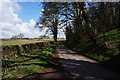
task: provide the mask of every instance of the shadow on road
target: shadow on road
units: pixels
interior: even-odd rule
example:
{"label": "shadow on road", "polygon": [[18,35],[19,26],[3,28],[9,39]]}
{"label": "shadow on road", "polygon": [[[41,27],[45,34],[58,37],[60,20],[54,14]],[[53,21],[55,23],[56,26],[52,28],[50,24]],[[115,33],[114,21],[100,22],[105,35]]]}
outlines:
{"label": "shadow on road", "polygon": [[78,78],[84,80],[90,80],[88,79],[93,80],[120,80],[120,76],[113,72],[108,70],[108,69],[105,68],[99,65],[98,64],[97,62],[88,58],[84,56],[80,55],[77,53],[64,47],[64,45],[62,44],[60,44],[57,49],[59,57],[59,60],[62,65],[62,66],[64,69],[66,71],[73,76],[72,77],[72,78],[76,79]]}
{"label": "shadow on road", "polygon": [[[53,57],[45,67],[44,69],[39,72],[41,73],[36,73],[25,76],[24,77],[19,79],[20,80],[120,80],[120,76],[119,76],[116,74],[102,67],[96,63],[93,62],[88,59],[83,57],[84,56],[79,57],[81,56],[77,54],[76,53],[71,51],[71,50],[66,49],[63,45],[60,45],[56,50],[58,51],[53,54]],[[37,77],[32,78],[28,76],[33,76],[34,75]],[[16,79],[11,79],[14,80]]]}

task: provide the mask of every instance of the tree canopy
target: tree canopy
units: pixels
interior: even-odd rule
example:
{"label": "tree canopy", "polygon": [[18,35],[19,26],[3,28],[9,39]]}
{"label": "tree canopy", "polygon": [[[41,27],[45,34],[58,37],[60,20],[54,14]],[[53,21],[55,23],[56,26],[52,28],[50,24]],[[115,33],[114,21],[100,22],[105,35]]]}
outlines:
{"label": "tree canopy", "polygon": [[39,28],[48,27],[48,31],[51,31],[54,36],[54,40],[57,41],[58,27],[58,26],[62,24],[65,25],[61,27],[66,27],[66,28],[65,32],[67,41],[73,41],[71,42],[81,43],[81,42],[90,40],[91,41],[95,44],[96,44],[96,40],[98,39],[98,34],[99,34],[103,33],[104,39],[105,41],[105,32],[108,31],[115,29],[119,29],[119,12],[119,8],[120,4],[117,2],[82,2],[43,2],[43,8],[42,15],[40,17],[39,22],[38,20],[37,24],[43,24],[43,27],[39,26]]}

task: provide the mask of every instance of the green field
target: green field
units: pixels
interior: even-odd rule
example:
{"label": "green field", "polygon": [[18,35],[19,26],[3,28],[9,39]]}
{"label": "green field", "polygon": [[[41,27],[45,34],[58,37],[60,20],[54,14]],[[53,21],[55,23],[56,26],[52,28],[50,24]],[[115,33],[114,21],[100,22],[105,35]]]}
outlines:
{"label": "green field", "polygon": [[18,45],[25,44],[34,43],[41,42],[43,41],[31,40],[2,40],[2,46],[11,45]]}
{"label": "green field", "polygon": [[[43,38],[43,39],[40,40],[42,41],[54,41],[54,39],[47,38]],[[63,38],[61,39],[56,39],[59,41],[65,41],[67,39]],[[39,39],[34,39],[37,40],[39,41]]]}
{"label": "green field", "polygon": [[[27,44],[40,42],[49,41],[54,41],[54,39],[40,39],[42,40],[36,39],[27,40],[25,39],[18,39],[16,40],[2,40],[2,46],[12,45],[16,45]],[[58,39],[58,41],[65,41],[67,39]]]}

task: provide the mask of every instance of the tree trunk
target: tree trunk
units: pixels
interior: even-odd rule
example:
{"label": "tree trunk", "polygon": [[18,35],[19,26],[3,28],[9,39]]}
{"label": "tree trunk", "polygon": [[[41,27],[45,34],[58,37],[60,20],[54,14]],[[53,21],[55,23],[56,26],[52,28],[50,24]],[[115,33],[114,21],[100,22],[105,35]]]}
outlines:
{"label": "tree trunk", "polygon": [[54,41],[57,42],[57,26],[58,25],[54,26],[54,32],[53,33],[54,37]]}
{"label": "tree trunk", "polygon": [[92,41],[94,45],[98,44],[96,43],[96,39],[93,39]]}
{"label": "tree trunk", "polygon": [[[80,18],[78,18],[75,20],[75,24],[74,24],[74,38],[73,38],[73,41],[74,43],[80,43],[83,35],[82,34],[83,34],[84,31],[83,30],[81,26],[82,22]],[[72,35],[70,35],[71,37]],[[82,36],[81,35],[82,35]]]}
{"label": "tree trunk", "polygon": [[57,42],[57,34],[54,34],[54,41]]}
{"label": "tree trunk", "polygon": [[120,31],[120,0],[119,2],[119,15],[118,24],[118,28]]}
{"label": "tree trunk", "polygon": [[103,34],[104,44],[106,40],[105,37],[105,31],[103,31]]}

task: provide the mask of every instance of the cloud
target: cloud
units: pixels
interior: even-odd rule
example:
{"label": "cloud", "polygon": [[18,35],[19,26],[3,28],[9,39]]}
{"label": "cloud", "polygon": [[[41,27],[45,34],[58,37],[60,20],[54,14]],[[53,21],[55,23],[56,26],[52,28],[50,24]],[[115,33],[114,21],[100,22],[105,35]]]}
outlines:
{"label": "cloud", "polygon": [[[21,11],[21,7],[19,6],[20,5],[14,2],[9,1],[11,0],[5,0],[5,1],[0,3],[0,38],[10,38],[15,35],[17,35],[21,33],[25,35],[25,37],[32,37],[30,38],[38,37],[45,34],[47,29],[46,27],[41,31],[37,28],[34,27],[36,22],[35,23],[34,19],[30,19],[29,22],[22,22],[24,21],[20,18],[19,17],[18,13]],[[64,35],[63,33],[59,31],[58,33],[60,34],[57,36],[65,37],[62,35]],[[47,32],[49,33],[47,35],[51,34],[51,32]],[[50,36],[51,37],[54,35]],[[44,11],[43,9],[42,11]],[[40,15],[42,15],[41,13]]]}
{"label": "cloud", "polygon": [[[25,35],[27,37],[36,37],[40,36],[41,32],[38,32],[40,31],[36,28],[34,28],[35,22],[32,18],[29,22],[30,23],[24,23],[12,25],[14,24],[7,22],[3,22],[2,25],[2,34],[3,36],[1,37],[6,38],[7,37],[8,38],[13,37],[11,36],[17,35],[21,33]],[[42,33],[44,33],[43,31]]]}
{"label": "cloud", "polygon": [[2,15],[2,17],[0,17],[0,21],[14,23],[18,23],[23,21],[19,18],[17,13],[16,12],[20,11],[21,8],[20,7],[17,3],[14,3],[8,0],[8,2],[2,2],[0,5],[3,5],[1,6],[0,7],[1,7],[0,10],[0,15]]}
{"label": "cloud", "polygon": [[3,15],[1,16],[0,17],[0,38],[10,38],[15,35],[17,35],[21,33],[22,33],[26,36],[24,37],[33,37],[31,38],[36,37],[38,37],[42,34],[46,32],[43,31],[39,32],[38,28],[35,28],[34,26],[36,22],[32,19],[29,19],[31,20],[27,23],[22,21],[22,20],[17,13],[17,12],[20,13],[18,12],[22,9],[21,8],[17,3],[13,2],[9,1],[11,0],[6,0],[6,2],[4,2],[0,3],[0,15]]}

